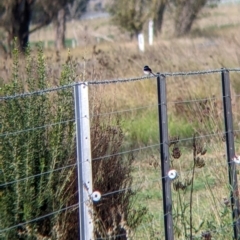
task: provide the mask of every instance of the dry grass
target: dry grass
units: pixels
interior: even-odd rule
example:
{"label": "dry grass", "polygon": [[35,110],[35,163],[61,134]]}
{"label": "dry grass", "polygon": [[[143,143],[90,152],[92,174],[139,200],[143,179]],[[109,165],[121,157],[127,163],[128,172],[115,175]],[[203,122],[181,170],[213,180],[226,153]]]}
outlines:
{"label": "dry grass", "polygon": [[[67,30],[67,39],[72,37],[75,30],[81,46],[71,50],[70,53],[75,60],[77,67],[78,78],[75,80],[97,80],[115,78],[123,78],[135,76],[142,76],[142,67],[147,64],[156,72],[168,72],[185,71],[226,67],[234,67],[239,65],[240,57],[240,40],[237,13],[239,5],[232,6],[223,6],[216,8],[206,8],[194,25],[192,33],[189,37],[178,39],[172,39],[170,34],[166,34],[169,22],[171,21],[168,13],[166,16],[166,25],[163,26],[163,35],[156,39],[152,47],[146,45],[146,49],[145,53],[139,53],[136,42],[134,41],[130,42],[127,36],[122,34],[113,26],[109,25],[109,19],[97,20],[91,20],[80,22],[68,23]],[[116,86],[106,87],[104,91],[108,97],[108,101],[114,101],[110,98],[116,98],[119,105],[120,101],[122,106],[116,107],[122,108],[134,105],[136,103],[140,105],[155,101],[153,97],[155,93],[155,84],[153,80],[150,80],[135,84],[120,84]],[[52,50],[48,50],[45,54],[57,72],[62,62],[65,61],[68,54],[68,50],[61,52],[60,56]],[[52,25],[33,34],[30,39],[40,41],[47,39],[54,39],[54,35]],[[205,83],[197,88],[195,86],[201,82],[206,77],[196,76],[188,89],[191,89],[201,95],[210,89],[214,91],[215,85],[207,88]],[[9,64],[11,64],[11,59],[0,59],[1,66],[0,75],[3,79],[9,79]],[[169,87],[169,98],[172,94],[176,97],[176,88],[178,89],[177,93],[182,96],[182,92],[181,87],[185,92],[184,81],[181,81],[182,85],[179,83],[175,86]],[[96,33],[105,36],[109,34],[113,35],[114,42],[106,40],[97,44],[95,40],[95,36],[89,33]],[[233,25],[228,28],[224,28],[218,27],[218,25],[224,26],[230,23]],[[58,85],[56,78],[50,85]],[[195,34],[197,29],[200,31],[198,35]],[[212,76],[208,76],[208,80],[212,79]],[[135,89],[135,94],[133,97],[133,89]],[[144,94],[147,90],[148,94]]]}
{"label": "dry grass", "polygon": [[[80,46],[71,50],[71,55],[76,68],[77,76],[75,81],[86,81],[122,78],[137,76],[142,76],[142,69],[144,65],[149,65],[156,72],[169,72],[211,69],[225,67],[238,67],[240,62],[240,25],[239,11],[240,5],[231,5],[204,9],[193,27],[192,33],[187,37],[179,39],[172,39],[172,21],[169,13],[166,17],[162,36],[156,39],[153,46],[146,46],[146,50],[143,54],[138,51],[136,41],[130,42],[128,36],[120,33],[116,27],[110,25],[107,19],[68,23],[67,30],[67,38],[77,37]],[[223,199],[228,197],[227,173],[224,144],[219,137],[207,140],[208,152],[204,159],[206,165],[196,171],[195,191],[193,199],[194,205],[194,224],[200,225],[202,219],[214,221],[216,226],[220,226],[222,219],[221,213],[224,209]],[[137,232],[140,237],[143,233],[146,239],[159,239],[163,236],[159,228],[163,226],[161,214],[162,205],[161,182],[156,180],[159,176],[159,153],[157,149],[140,153],[135,156],[134,169],[134,186],[140,186],[139,201],[147,206],[150,211],[149,217]],[[201,119],[201,109],[195,105],[184,107],[183,111],[177,113],[174,101],[202,98],[211,98],[216,95],[217,107],[211,102],[211,109],[217,108],[218,114],[222,116],[220,74],[214,74],[201,76],[168,78],[167,86],[169,106],[169,114],[174,116],[174,121],[179,121],[185,116],[191,124],[190,114],[195,113],[194,117]],[[104,112],[109,112],[155,104],[157,100],[155,79],[147,79],[139,82],[101,86],[90,86],[91,96],[97,96],[101,95],[104,100],[102,110]],[[183,181],[191,176],[192,158],[191,149],[183,142],[181,147],[182,155],[180,159],[174,161],[174,166],[181,175],[179,180]],[[66,60],[68,54],[67,50],[62,51],[60,55],[52,50],[47,50],[45,53],[47,60],[51,66],[52,76],[60,76],[60,65]],[[236,126],[239,121],[238,93],[240,93],[239,74],[231,74],[234,118]],[[0,79],[7,82],[11,75],[11,58],[0,58]],[[30,39],[33,41],[54,40],[52,25],[32,35]],[[219,128],[211,129],[212,126],[218,126],[217,121],[222,121],[222,117],[215,119],[215,115],[210,115],[211,126],[202,125],[202,131],[205,127],[205,133],[213,131],[217,132]],[[123,118],[132,119],[133,125],[138,114],[137,110],[136,113],[127,113]],[[49,78],[49,86],[58,85],[58,79]],[[96,42],[96,37],[105,36],[105,41]],[[189,191],[182,198],[186,203],[189,199]],[[178,201],[178,192],[173,192],[174,201]],[[239,139],[236,139],[236,150],[240,151]],[[20,69],[20,73],[24,80],[24,69]],[[219,235],[217,239],[224,239]]]}

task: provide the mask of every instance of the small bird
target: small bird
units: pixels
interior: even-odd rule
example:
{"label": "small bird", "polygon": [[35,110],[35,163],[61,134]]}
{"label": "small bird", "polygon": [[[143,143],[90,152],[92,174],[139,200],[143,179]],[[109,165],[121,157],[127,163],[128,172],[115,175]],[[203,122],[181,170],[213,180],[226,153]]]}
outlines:
{"label": "small bird", "polygon": [[154,75],[151,69],[151,68],[148,67],[150,66],[144,66],[143,70],[144,72],[144,74],[148,75],[153,74]]}
{"label": "small bird", "polygon": [[144,66],[143,70],[144,74],[149,75],[153,74],[151,75],[156,76],[158,75],[154,73],[153,73],[151,68],[148,66]]}

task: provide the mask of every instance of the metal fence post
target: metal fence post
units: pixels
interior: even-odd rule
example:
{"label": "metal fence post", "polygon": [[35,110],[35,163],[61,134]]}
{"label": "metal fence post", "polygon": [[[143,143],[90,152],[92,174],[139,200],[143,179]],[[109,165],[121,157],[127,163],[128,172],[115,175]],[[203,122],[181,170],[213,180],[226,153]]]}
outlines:
{"label": "metal fence post", "polygon": [[74,86],[75,111],[76,131],[77,159],[78,181],[79,210],[79,240],[93,240],[93,226],[91,197],[92,191],[92,169],[91,154],[90,131],[89,104],[88,91],[88,83],[81,83]]}
{"label": "metal fence post", "polygon": [[233,128],[233,121],[232,110],[231,99],[230,84],[229,71],[225,69],[223,69],[221,74],[222,84],[222,92],[224,112],[225,132],[226,130],[225,138],[226,136],[226,142],[227,158],[229,177],[229,182],[231,186],[231,192],[230,194],[232,210],[233,225],[234,235],[234,239],[239,239],[240,237],[240,228],[239,213],[238,186],[236,169],[235,162],[234,163],[233,159],[235,156],[234,135]]}
{"label": "metal fence post", "polygon": [[162,185],[163,201],[164,217],[165,239],[168,240],[173,240],[174,238],[173,228],[172,209],[171,183],[170,179],[167,177],[170,169],[169,149],[168,130],[168,123],[167,110],[166,87],[166,79],[164,75],[158,74],[157,79],[158,106],[159,122],[160,147],[161,159],[161,163]]}

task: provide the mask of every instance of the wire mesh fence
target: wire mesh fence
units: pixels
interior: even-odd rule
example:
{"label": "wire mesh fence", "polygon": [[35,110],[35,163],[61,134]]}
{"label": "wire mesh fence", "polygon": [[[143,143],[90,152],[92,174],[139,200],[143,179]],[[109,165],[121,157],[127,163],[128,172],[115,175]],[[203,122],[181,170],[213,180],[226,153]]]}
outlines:
{"label": "wire mesh fence", "polygon": [[[166,92],[167,102],[158,103],[156,76],[83,83],[89,93],[89,116],[83,116],[90,121],[91,159],[78,159],[78,154],[86,149],[76,152],[77,124],[74,90],[79,83],[68,84],[63,86],[20,93],[21,89],[9,89],[9,94],[0,97],[1,118],[0,127],[0,239],[77,239],[84,220],[78,210],[81,205],[87,206],[93,225],[91,233],[94,239],[173,239],[166,235],[166,215],[172,218],[172,233],[175,239],[225,239],[238,236],[238,217],[231,218],[238,199],[238,187],[230,182],[234,173],[238,180],[238,162],[228,158],[226,149],[229,132],[225,128],[223,101],[227,96],[222,93],[221,76],[223,68],[206,71],[170,73],[163,74],[166,78]],[[229,69],[231,80],[231,106],[233,114],[233,135],[235,145],[233,151],[236,156],[239,151],[239,136],[238,81],[240,69]],[[161,104],[166,106],[168,121],[168,142],[161,142],[159,135],[159,108]],[[88,183],[79,180],[78,168],[82,167],[86,161],[91,162],[92,176],[92,190],[89,190]],[[161,147],[164,143],[169,154],[166,160],[176,175],[161,174],[163,151]],[[170,183],[171,197],[171,207],[166,213],[163,208],[165,197],[162,185],[166,180]],[[81,198],[85,190],[87,194],[87,199]]]}

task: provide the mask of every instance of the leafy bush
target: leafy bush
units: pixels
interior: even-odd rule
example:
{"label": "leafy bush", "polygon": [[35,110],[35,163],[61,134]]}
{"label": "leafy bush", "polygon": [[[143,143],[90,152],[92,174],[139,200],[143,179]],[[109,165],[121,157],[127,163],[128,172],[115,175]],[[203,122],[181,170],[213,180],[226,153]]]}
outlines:
{"label": "leafy bush", "polygon": [[[62,88],[57,91],[45,92],[49,84],[50,72],[45,60],[42,48],[38,48],[37,58],[33,57],[29,48],[25,57],[19,56],[16,47],[13,53],[13,63],[12,78],[0,87],[0,96],[11,96],[1,99],[0,110],[0,227],[0,239],[78,239],[78,200],[75,147],[74,106],[71,88]],[[114,156],[109,159],[103,159],[93,162],[93,176],[94,188],[106,194],[112,191],[119,191],[115,194],[104,197],[104,201],[94,206],[95,236],[105,236],[112,237],[124,233],[123,237],[137,226],[146,212],[146,208],[133,208],[135,192],[131,190],[132,178],[131,174],[133,157],[125,160],[118,156]],[[94,158],[101,157],[108,153],[115,154],[121,149],[123,134],[119,122],[115,124],[113,118],[103,125],[99,118],[92,121],[92,154]],[[75,78],[75,63],[69,56],[67,61],[61,68],[61,73],[59,78],[60,86],[72,83]],[[16,97],[16,95],[27,91],[33,93]],[[93,104],[93,113],[101,110]],[[25,66],[25,72],[19,72]],[[110,228],[115,230],[109,233]]]}
{"label": "leafy bush", "polygon": [[[50,236],[54,225],[57,221],[57,218],[53,218],[54,214],[44,218],[40,217],[56,211],[65,206],[71,196],[65,194],[66,186],[69,185],[70,176],[74,173],[74,167],[66,167],[74,161],[74,122],[68,120],[72,119],[73,113],[73,104],[70,90],[64,89],[50,95],[47,93],[36,94],[18,98],[10,98],[0,102],[0,111],[1,127],[0,132],[1,136],[0,141],[1,146],[0,161],[1,177],[0,182],[1,186],[0,211],[1,219],[5,220],[0,222],[1,229],[7,229],[12,226],[17,226],[17,230],[13,228],[1,234],[4,239],[15,239],[18,237],[22,238],[25,236],[30,239],[37,235],[44,236]],[[45,68],[44,56],[41,47],[38,51],[37,59],[32,58],[29,49],[26,58],[26,82],[24,82],[19,74],[19,62],[18,49],[14,50],[13,72],[11,81],[1,87],[1,95],[6,96],[11,96],[23,92],[27,88],[30,92],[42,90],[47,88],[47,78]],[[70,67],[67,63],[63,68],[60,83],[65,84],[71,80],[71,72]],[[41,218],[30,224],[20,224],[37,218]]]}

